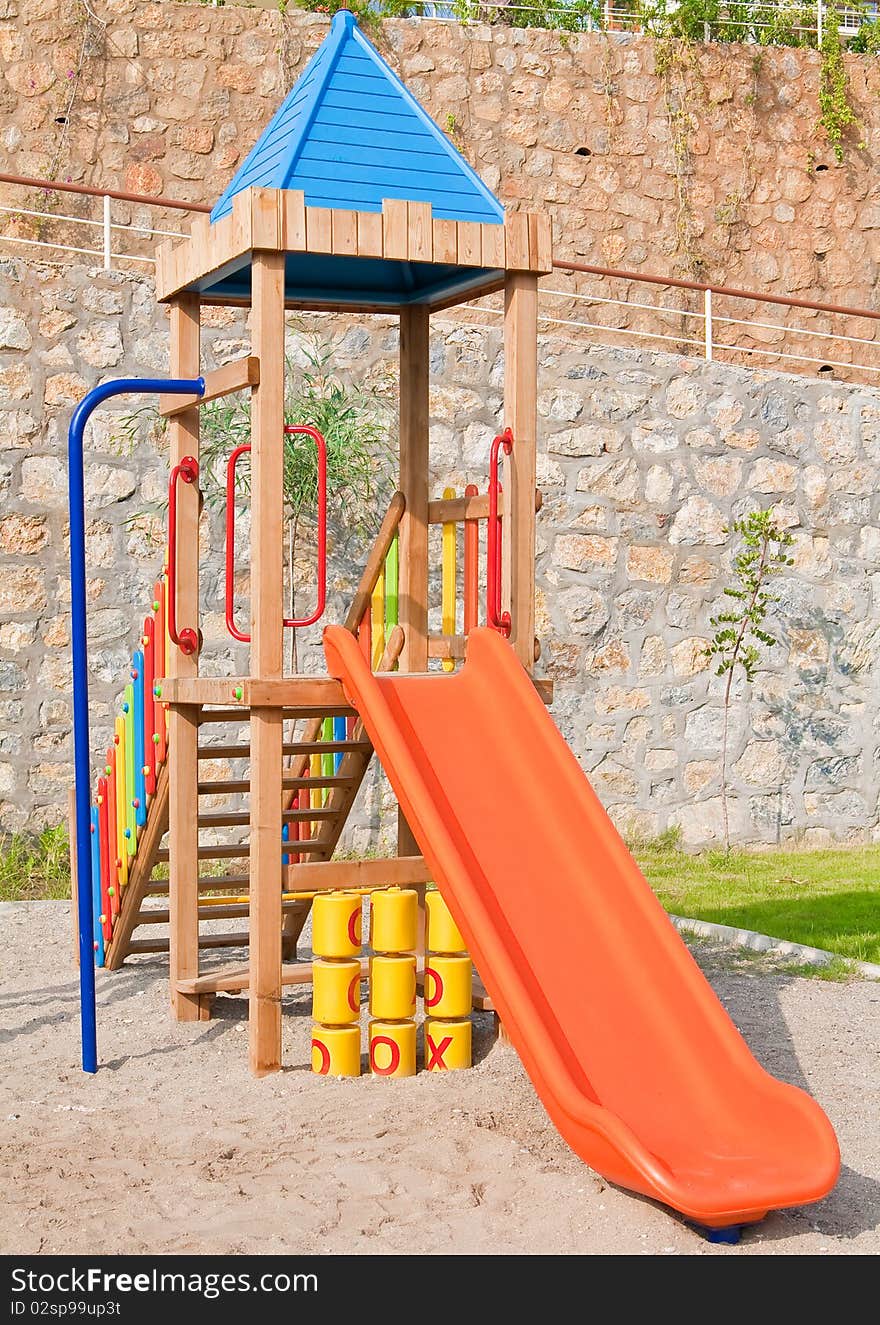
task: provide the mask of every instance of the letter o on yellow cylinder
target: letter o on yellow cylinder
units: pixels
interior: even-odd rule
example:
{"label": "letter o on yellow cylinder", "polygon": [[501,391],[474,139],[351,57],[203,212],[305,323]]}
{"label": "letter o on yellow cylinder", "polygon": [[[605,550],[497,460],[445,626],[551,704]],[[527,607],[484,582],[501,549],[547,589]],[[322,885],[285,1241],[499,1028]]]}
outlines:
{"label": "letter o on yellow cylinder", "polygon": [[415,949],[417,942],[418,916],[417,895],[414,890],[393,887],[371,893],[371,909],[370,940],[373,951],[383,953],[408,953]]}
{"label": "letter o on yellow cylinder", "polygon": [[412,1020],[401,1022],[375,1020],[369,1023],[369,1052],[371,1072],[375,1075],[383,1077],[410,1077],[416,1074],[416,1026]]}
{"label": "letter o on yellow cylinder", "polygon": [[357,959],[337,960],[315,959],[312,966],[313,988],[313,1017],[318,1022],[334,1025],[345,1025],[358,1020],[360,1011],[360,990],[361,970],[360,963]]}
{"label": "letter o on yellow cylinder", "polygon": [[311,1051],[311,1067],[313,1072],[320,1075],[336,1077],[356,1077],[360,1075],[361,1064],[360,1041],[360,1026],[356,1025],[330,1027],[319,1025],[313,1026]]}
{"label": "letter o on yellow cylinder", "polygon": [[431,1017],[455,1019],[469,1017],[472,1004],[472,966],[469,956],[441,956],[432,954],[427,959],[424,976],[424,999],[426,1011]]}
{"label": "letter o on yellow cylinder", "polygon": [[435,890],[426,893],[427,929],[426,946],[430,952],[451,954],[466,953],[466,944],[440,892]]}
{"label": "letter o on yellow cylinder", "polygon": [[472,1027],[470,1019],[458,1020],[445,1020],[428,1018],[424,1024],[424,1063],[426,1072],[465,1069],[470,1067],[472,1062]]}
{"label": "letter o on yellow cylinder", "polygon": [[380,1019],[403,1020],[413,1017],[416,1006],[416,960],[414,955],[375,955],[370,958],[370,1015]]}
{"label": "letter o on yellow cylinder", "polygon": [[327,958],[349,958],[359,954],[362,942],[361,919],[361,900],[359,896],[341,891],[315,896],[312,910],[312,949],[316,956]]}

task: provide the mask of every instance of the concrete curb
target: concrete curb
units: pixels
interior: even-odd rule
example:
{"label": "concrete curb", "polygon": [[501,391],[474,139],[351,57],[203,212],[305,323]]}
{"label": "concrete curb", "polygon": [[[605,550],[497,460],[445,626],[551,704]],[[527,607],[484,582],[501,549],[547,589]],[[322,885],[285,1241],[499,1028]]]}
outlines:
{"label": "concrete curb", "polygon": [[[840,955],[828,951],[736,927],[669,914],[670,918],[679,931],[717,940],[727,945],[794,959],[806,964],[824,966]],[[866,979],[880,980],[880,965],[852,960],[852,968]]]}

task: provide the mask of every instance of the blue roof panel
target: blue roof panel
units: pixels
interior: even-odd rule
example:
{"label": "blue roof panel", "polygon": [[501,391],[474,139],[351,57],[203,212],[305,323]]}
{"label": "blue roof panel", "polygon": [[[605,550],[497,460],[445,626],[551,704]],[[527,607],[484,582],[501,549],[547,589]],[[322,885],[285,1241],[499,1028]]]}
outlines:
{"label": "blue roof panel", "polygon": [[384,198],[429,202],[438,218],[503,223],[503,207],[359,29],[352,14],[342,9],[333,18],[329,33],[210,213],[212,223],[231,212],[233,196],[251,186],[304,191],[306,205],[379,212]]}

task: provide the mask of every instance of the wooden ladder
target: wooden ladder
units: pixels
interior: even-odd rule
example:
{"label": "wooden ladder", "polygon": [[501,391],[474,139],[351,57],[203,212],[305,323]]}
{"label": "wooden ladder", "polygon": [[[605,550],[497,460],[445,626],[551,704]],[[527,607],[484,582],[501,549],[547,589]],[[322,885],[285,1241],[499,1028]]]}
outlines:
{"label": "wooden ladder", "polygon": [[[286,719],[307,721],[303,732],[284,743],[283,822],[318,825],[309,838],[279,843],[279,851],[289,859],[319,863],[331,861],[374,752],[359,719],[347,740],[320,740],[324,720],[337,717],[357,718],[355,711],[348,706],[308,706],[291,703],[283,706]],[[169,923],[169,877],[154,877],[157,866],[170,863],[167,844],[169,787],[167,763],[162,769],[121,900],[121,908],[105,958],[106,969],[119,969],[129,954],[168,953],[169,937],[135,937],[136,930]],[[215,844],[199,841],[198,860],[213,863],[228,860],[240,865],[233,873],[212,872],[199,879],[199,948],[246,947],[250,941],[247,930],[201,933],[202,922],[248,918],[250,877],[246,867],[250,852],[248,842]],[[250,775],[224,779],[199,778],[199,830],[248,827],[250,810],[240,801],[250,793]],[[383,521],[344,623],[355,634],[366,612],[404,509],[404,498],[396,492]],[[295,955],[296,945],[311,906],[308,898],[283,901],[283,955],[286,962]],[[249,760],[250,748],[246,739],[223,744],[206,742],[199,747],[199,762]],[[247,724],[251,714],[246,704],[234,709],[213,704],[200,707],[200,728],[220,723]],[[398,626],[389,636],[378,670],[392,670],[403,647],[403,633]],[[342,756],[333,775],[306,776],[313,754]],[[307,789],[327,792],[321,807],[294,808],[296,793]],[[206,797],[237,797],[227,808],[202,806]],[[296,887],[297,863],[288,865],[285,889]],[[292,691],[298,678],[289,678]]]}

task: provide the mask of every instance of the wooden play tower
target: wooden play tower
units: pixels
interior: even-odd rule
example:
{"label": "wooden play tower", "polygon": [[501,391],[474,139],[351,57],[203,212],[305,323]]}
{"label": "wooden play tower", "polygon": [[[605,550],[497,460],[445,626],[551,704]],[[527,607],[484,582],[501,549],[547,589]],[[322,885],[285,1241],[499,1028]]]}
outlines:
{"label": "wooden play tower", "polygon": [[[345,623],[357,634],[391,541],[399,532],[399,628],[390,633],[377,669],[426,672],[433,658],[457,662],[465,656],[467,636],[429,633],[429,525],[487,521],[487,495],[432,500],[429,491],[429,330],[431,313],[497,291],[504,297],[504,425],[515,441],[506,459],[502,496],[503,543],[501,609],[509,615],[509,640],[528,671],[535,661],[534,590],[537,332],[537,281],[552,266],[549,219],[519,212],[508,215],[343,11],[211,214],[197,218],[188,237],[158,249],[157,298],[169,306],[172,377],[199,377],[201,308],[226,304],[250,309],[251,355],[206,376],[204,397],[167,397],[161,407],[168,420],[171,467],[185,479],[190,459],[199,461],[199,404],[235,390],[251,391],[250,675],[220,680],[199,675],[198,483],[177,484],[172,610],[183,647],[170,646],[160,694],[169,716],[167,777],[171,1002],[178,1020],[207,1019],[215,992],[241,990],[249,994],[250,1070],[261,1075],[281,1067],[281,987],[309,979],[309,965],[291,960],[310,905],[308,898],[283,899],[336,887],[427,883],[429,876],[418,843],[400,814],[396,860],[333,861],[333,853],[373,752],[362,725],[350,722],[346,740],[319,742],[324,718],[355,717],[339,682],[330,677],[283,674],[283,454],[286,312],[395,313],[399,319],[399,482]],[[206,822],[249,826],[249,955],[247,965],[199,973],[200,860],[213,850],[200,844],[199,827]],[[213,816],[199,813],[200,726],[225,718],[249,724],[249,744],[229,749],[250,759],[249,811]],[[289,808],[315,748],[336,757],[317,835],[287,858],[282,826],[297,817],[315,820],[316,812]],[[140,899],[130,893],[124,931],[129,941]],[[304,735],[284,743],[285,724],[306,720]],[[125,943],[109,947],[110,966],[125,958]],[[154,814],[151,834],[157,846],[165,824]],[[141,893],[148,888],[149,870],[141,870]]]}

